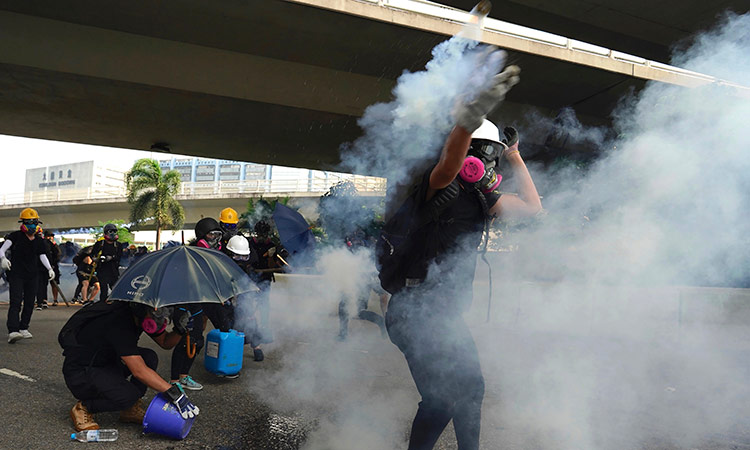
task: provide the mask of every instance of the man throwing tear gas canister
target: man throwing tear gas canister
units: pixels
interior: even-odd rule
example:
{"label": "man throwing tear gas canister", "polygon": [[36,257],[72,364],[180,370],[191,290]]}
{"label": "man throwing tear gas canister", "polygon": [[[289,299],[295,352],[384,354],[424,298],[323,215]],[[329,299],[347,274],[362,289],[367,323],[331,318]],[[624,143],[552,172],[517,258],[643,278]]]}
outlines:
{"label": "man throwing tear gas canister", "polygon": [[[484,394],[484,382],[476,346],[470,331],[462,316],[470,303],[478,247],[491,217],[503,218],[533,216],[542,210],[540,198],[519,151],[518,133],[512,128],[506,128],[502,134],[486,117],[504,98],[506,93],[519,81],[520,68],[510,66],[492,78],[490,86],[476,96],[472,101],[457,105],[454,111],[455,125],[445,141],[439,161],[421,176],[421,181],[411,197],[417,211],[431,210],[439,213],[437,219],[430,220],[411,231],[408,238],[409,254],[418,256],[407,264],[399,284],[389,284],[384,279],[388,267],[381,267],[381,284],[393,294],[386,315],[386,323],[390,339],[403,353],[422,399],[411,427],[409,449],[432,449],[449,421],[453,422],[459,450],[479,449],[481,407]],[[501,194],[496,191],[501,176],[494,171],[501,158],[506,159],[519,186],[518,196]]]}

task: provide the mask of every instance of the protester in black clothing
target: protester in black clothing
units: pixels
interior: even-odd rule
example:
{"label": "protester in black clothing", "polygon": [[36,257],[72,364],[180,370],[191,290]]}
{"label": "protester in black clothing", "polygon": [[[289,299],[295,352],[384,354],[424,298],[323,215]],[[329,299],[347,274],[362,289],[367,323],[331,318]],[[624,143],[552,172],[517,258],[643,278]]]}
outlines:
{"label": "protester in black clothing", "polygon": [[93,247],[92,252],[94,263],[96,266],[96,274],[100,287],[100,300],[106,300],[110,290],[119,278],[119,268],[122,255],[122,248],[117,242],[119,238],[116,225],[110,223],[105,225],[103,229],[103,239],[96,242]]}
{"label": "protester in black clothing", "polygon": [[72,260],[76,266],[76,273],[79,283],[74,296],[74,300],[79,299],[83,305],[93,301],[100,289],[100,285],[97,277],[95,273],[95,268],[92,257],[93,246],[89,246],[82,249]]}
{"label": "protester in black clothing", "polygon": [[[224,326],[220,315],[215,313],[214,306],[202,304],[188,304],[180,306],[190,320],[186,325],[188,331],[172,352],[171,367],[171,383],[181,385],[184,389],[199,390],[203,388],[202,384],[193,379],[189,374],[196,355],[200,352],[204,344],[204,330],[209,317],[206,313],[208,312],[215,327],[220,328]],[[214,218],[207,217],[199,220],[195,227],[196,240],[190,245],[215,250],[220,250],[222,233],[218,222]]]}
{"label": "protester in black clothing", "polygon": [[137,345],[141,332],[145,331],[157,344],[166,349],[172,348],[182,337],[178,329],[166,332],[168,320],[172,313],[170,308],[155,309],[140,304],[115,301],[111,304],[102,302],[83,308],[73,316],[63,330],[80,314],[87,314],[93,308],[102,308],[103,313],[88,320],[71,333],[76,344],[65,348],[64,354],[65,358],[62,370],[67,387],[78,401],[70,412],[76,431],[99,429],[99,425],[93,420],[92,413],[111,411],[121,411],[120,420],[125,422],[142,423],[145,410],[140,400],[148,387],[163,393],[176,407],[185,419],[199,415],[199,409],[190,402],[181,390],[162,379],[156,371],[159,359],[154,351]]}
{"label": "protester in black clothing", "polygon": [[256,295],[257,336],[256,340],[252,342],[254,350],[254,359],[261,362],[264,358],[260,345],[273,342],[273,338],[270,323],[270,296],[271,282],[275,281],[273,270],[280,268],[276,256],[277,249],[270,236],[271,228],[267,222],[261,220],[254,225],[255,236],[249,239],[250,249],[249,263],[253,270],[248,272],[251,278],[259,289]]}
{"label": "protester in black clothing", "polygon": [[[470,331],[462,316],[470,303],[478,246],[490,215],[502,218],[532,216],[541,211],[541,203],[533,182],[518,150],[517,131],[506,127],[504,143],[496,126],[484,118],[503,99],[505,94],[518,80],[519,69],[513,65],[493,78],[489,88],[455,109],[456,125],[446,139],[439,162],[424,174],[419,190],[414,194],[419,208],[423,207],[447,188],[458,185],[457,196],[437,218],[416,231],[421,247],[411,249],[422,259],[411,263],[408,282],[395,292],[388,307],[386,322],[390,338],[403,353],[422,399],[412,425],[409,449],[432,449],[449,421],[453,422],[459,449],[477,449],[479,445],[481,406],[484,394],[484,383],[477,350]],[[508,161],[519,188],[519,195],[500,195],[495,190],[500,179],[494,171],[501,156]]]}
{"label": "protester in black clothing", "polygon": [[[0,248],[0,267],[8,273],[10,305],[8,311],[7,326],[9,334],[8,343],[14,343],[21,339],[28,339],[34,337],[28,330],[34,307],[34,301],[38,288],[38,266],[39,260],[47,270],[47,278],[51,279],[55,276],[45,252],[43,240],[35,234],[40,223],[37,211],[31,208],[25,208],[20,215],[20,230],[9,234]],[[10,260],[5,256],[8,250],[11,250]]]}
{"label": "protester in black clothing", "polygon": [[60,248],[56,243],[54,239],[54,232],[46,230],[44,232],[44,240],[46,252],[47,255],[55,275],[54,279],[49,281],[54,281],[54,284],[51,284],[51,287],[53,299],[52,306],[57,306],[58,302],[60,274],[59,264],[62,258],[62,252]]}

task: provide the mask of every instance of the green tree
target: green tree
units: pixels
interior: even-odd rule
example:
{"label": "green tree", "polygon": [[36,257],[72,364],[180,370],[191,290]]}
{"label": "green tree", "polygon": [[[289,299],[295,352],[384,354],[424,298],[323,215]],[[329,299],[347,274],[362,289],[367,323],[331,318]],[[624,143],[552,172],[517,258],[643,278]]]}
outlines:
{"label": "green tree", "polygon": [[137,160],[126,175],[127,200],[130,205],[130,219],[136,228],[143,223],[153,222],[156,228],[156,249],[160,248],[161,229],[178,229],[184,224],[184,209],[174,197],[179,191],[181,182],[180,173],[174,170],[163,172],[156,160],[145,158]]}

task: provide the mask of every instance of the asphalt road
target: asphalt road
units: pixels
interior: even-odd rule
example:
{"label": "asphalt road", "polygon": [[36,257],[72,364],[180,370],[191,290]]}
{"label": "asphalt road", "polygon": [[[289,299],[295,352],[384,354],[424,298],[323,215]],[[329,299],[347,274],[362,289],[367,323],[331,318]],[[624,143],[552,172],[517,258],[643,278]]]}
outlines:
{"label": "asphalt road", "polygon": [[[718,349],[708,349],[705,359],[697,359],[704,351],[690,346],[661,346],[619,339],[603,341],[586,335],[534,332],[473,322],[471,327],[479,345],[486,382],[481,445],[482,449],[706,449],[713,450],[750,449],[750,396],[746,381],[750,379],[749,344],[727,338],[728,351],[721,354],[732,361],[709,359]],[[95,416],[102,428],[118,428],[120,436],[117,442],[96,445],[126,449],[405,449],[410,422],[419,398],[401,354],[370,322],[352,321],[349,341],[341,343],[334,340],[337,331],[336,302],[322,287],[303,277],[292,282],[274,284],[271,298],[276,342],[265,347],[266,360],[253,362],[251,350],[246,349],[241,376],[235,381],[217,377],[204,370],[202,353],[196,360],[191,373],[206,388],[189,396],[202,410],[186,440],[174,441],[155,435],[143,435],[139,426],[118,423],[116,413],[102,413]],[[30,329],[35,338],[10,345],[0,340],[0,367],[31,379],[0,372],[0,449],[52,449],[86,445],[69,441],[72,425],[68,413],[75,402],[61,375],[62,355],[55,336],[62,325],[80,306],[59,306],[34,313]],[[155,349],[160,356],[159,374],[168,378],[170,353],[159,348],[144,335],[139,344]],[[450,424],[435,448],[444,450],[457,448]],[[722,379],[728,371],[711,372],[705,361],[730,366],[732,379]],[[68,274],[62,285],[71,294],[72,279]],[[0,316],[6,317],[8,304],[0,303]],[[371,298],[371,309],[377,311],[375,297]],[[6,292],[0,292],[0,301],[7,300]],[[149,390],[146,402],[154,396]]]}

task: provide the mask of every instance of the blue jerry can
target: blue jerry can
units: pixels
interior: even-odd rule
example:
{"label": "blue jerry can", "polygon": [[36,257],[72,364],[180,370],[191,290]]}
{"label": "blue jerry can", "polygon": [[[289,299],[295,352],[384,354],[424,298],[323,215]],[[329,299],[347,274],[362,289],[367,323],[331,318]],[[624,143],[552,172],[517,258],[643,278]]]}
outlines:
{"label": "blue jerry can", "polygon": [[244,333],[231,329],[227,332],[222,332],[218,329],[213,329],[208,334],[206,340],[204,363],[206,370],[212,373],[220,375],[233,375],[239,373],[242,367],[244,344]]}

